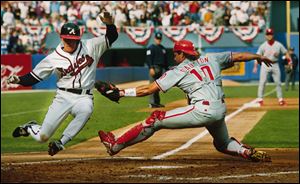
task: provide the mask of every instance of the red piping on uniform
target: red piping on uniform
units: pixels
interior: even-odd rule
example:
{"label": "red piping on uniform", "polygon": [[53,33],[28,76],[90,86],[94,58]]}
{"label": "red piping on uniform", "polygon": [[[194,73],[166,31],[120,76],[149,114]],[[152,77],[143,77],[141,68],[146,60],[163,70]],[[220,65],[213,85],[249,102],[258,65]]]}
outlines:
{"label": "red piping on uniform", "polygon": [[195,106],[192,106],[194,107],[190,109],[185,112],[177,114],[171,115],[172,116],[167,116],[163,119],[165,119],[173,117],[182,115],[187,113],[193,110],[194,110]]}

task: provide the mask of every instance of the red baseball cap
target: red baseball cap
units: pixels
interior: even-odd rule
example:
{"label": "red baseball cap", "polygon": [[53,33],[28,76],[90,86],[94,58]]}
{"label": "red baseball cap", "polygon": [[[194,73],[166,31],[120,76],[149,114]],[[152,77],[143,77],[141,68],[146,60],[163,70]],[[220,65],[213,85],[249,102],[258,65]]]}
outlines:
{"label": "red baseball cap", "polygon": [[272,28],[268,28],[267,30],[266,28],[266,35],[273,35],[274,33],[273,29]]}
{"label": "red baseball cap", "polygon": [[187,40],[182,40],[177,42],[176,42],[173,49],[174,52],[179,51],[181,51],[187,54],[195,56],[198,55],[198,52],[196,51],[193,43]]}

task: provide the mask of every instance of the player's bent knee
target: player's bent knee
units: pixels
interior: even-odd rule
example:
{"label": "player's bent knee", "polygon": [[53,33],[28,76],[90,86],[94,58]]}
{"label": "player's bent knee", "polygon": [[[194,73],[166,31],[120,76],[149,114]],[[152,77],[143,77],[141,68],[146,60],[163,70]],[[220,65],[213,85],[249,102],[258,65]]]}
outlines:
{"label": "player's bent knee", "polygon": [[153,112],[152,112],[150,116],[150,117],[147,118],[145,122],[147,125],[152,125],[158,120],[160,121],[164,119],[165,117],[166,112],[165,111],[161,111],[157,110]]}
{"label": "player's bent knee", "polygon": [[83,114],[89,116],[92,114],[93,110],[90,108],[85,108],[81,110],[80,113],[81,114]]}
{"label": "player's bent knee", "polygon": [[41,134],[40,137],[40,142],[43,142],[41,143],[46,142],[49,140],[49,137],[43,134]]}

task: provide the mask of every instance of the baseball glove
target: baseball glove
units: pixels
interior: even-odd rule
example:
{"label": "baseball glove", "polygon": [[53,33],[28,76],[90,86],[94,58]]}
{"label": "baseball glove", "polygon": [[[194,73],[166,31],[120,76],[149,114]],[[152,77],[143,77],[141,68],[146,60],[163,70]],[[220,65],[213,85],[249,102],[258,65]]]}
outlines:
{"label": "baseball glove", "polygon": [[115,85],[111,83],[107,83],[102,81],[96,81],[95,84],[95,88],[104,96],[112,101],[117,102],[115,103],[119,103],[120,96],[119,91],[120,91]]}

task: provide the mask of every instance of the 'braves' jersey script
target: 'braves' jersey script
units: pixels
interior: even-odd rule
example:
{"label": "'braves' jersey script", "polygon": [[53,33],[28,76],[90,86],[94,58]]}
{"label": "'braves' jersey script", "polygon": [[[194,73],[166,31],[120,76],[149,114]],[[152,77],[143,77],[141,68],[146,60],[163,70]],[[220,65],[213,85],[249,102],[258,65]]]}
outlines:
{"label": "'braves' jersey script", "polygon": [[257,54],[262,55],[266,57],[275,62],[277,62],[279,58],[280,54],[283,54],[287,52],[286,48],[280,43],[281,42],[276,41],[271,45],[266,41],[260,46],[257,52]]}
{"label": "'braves' jersey script", "polygon": [[209,54],[206,56],[201,56],[198,60],[194,61],[185,60],[177,66],[163,74],[156,82],[160,89],[165,92],[172,87],[176,86],[183,90],[187,94],[191,101],[191,104],[201,100],[219,100],[225,97],[222,88],[221,74],[221,70],[225,69],[229,67],[233,66],[232,57],[232,52],[224,52],[222,53],[213,54]]}
{"label": "'braves' jersey script", "polygon": [[99,60],[102,54],[109,48],[108,41],[105,36],[104,36],[86,40],[81,40],[75,52],[71,54],[63,51],[62,48],[63,45],[61,44],[57,47],[55,51],[42,60],[33,70],[31,73],[36,79],[40,81],[49,77],[52,73],[56,73],[58,77],[57,87],[62,88],[71,88],[92,89],[95,81],[96,73],[95,71]]}

